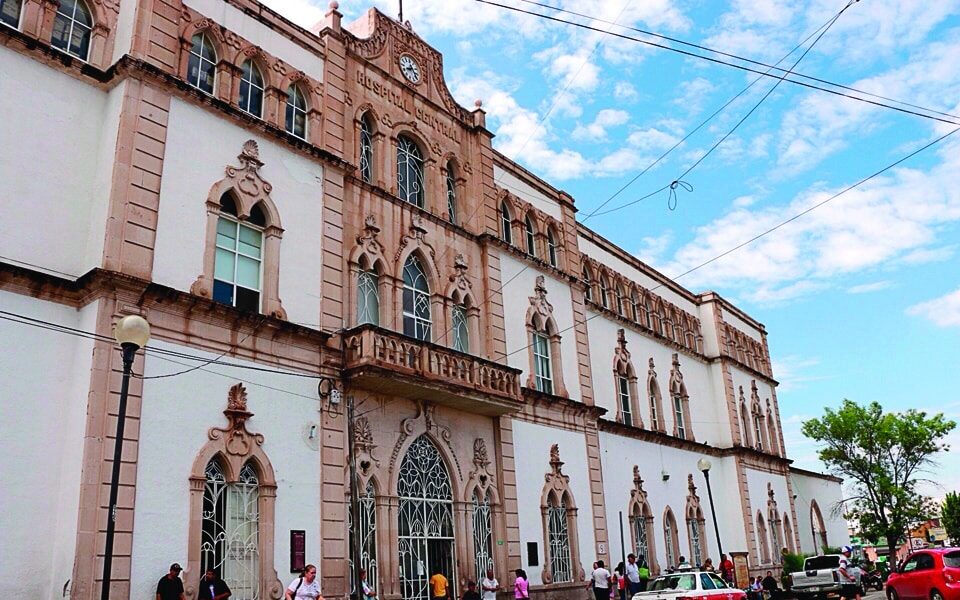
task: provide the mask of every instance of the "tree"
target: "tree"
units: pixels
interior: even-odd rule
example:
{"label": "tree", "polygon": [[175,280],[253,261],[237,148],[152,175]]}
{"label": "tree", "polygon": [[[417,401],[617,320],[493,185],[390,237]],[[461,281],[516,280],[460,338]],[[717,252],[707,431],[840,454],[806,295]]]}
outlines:
{"label": "tree", "polygon": [[946,531],[947,535],[954,544],[960,544],[960,495],[956,492],[950,492],[946,496],[942,505],[941,512],[941,522]]}
{"label": "tree", "polygon": [[936,453],[950,449],[942,440],[957,424],[939,414],[929,417],[924,412],[911,409],[901,413],[885,413],[880,405],[874,402],[865,407],[845,399],[837,411],[827,408],[822,418],[805,421],[802,427],[803,435],[822,444],[817,455],[831,472],[847,481],[850,494],[836,508],[858,522],[864,537],[885,540],[891,556],[895,556],[898,545],[904,540],[907,529],[927,519],[935,512],[930,499],[919,493],[918,484],[923,481],[922,474],[933,465]]}

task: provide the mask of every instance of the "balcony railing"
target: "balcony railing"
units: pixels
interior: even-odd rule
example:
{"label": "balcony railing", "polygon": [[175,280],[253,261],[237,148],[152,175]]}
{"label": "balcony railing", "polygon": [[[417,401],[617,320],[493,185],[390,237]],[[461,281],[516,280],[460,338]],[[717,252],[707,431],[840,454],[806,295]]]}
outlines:
{"label": "balcony railing", "polygon": [[520,370],[491,361],[443,347],[433,343],[414,339],[373,325],[362,325],[345,333],[346,360],[346,375],[354,385],[373,391],[443,403],[480,414],[496,415],[519,411],[523,401],[520,390]]}

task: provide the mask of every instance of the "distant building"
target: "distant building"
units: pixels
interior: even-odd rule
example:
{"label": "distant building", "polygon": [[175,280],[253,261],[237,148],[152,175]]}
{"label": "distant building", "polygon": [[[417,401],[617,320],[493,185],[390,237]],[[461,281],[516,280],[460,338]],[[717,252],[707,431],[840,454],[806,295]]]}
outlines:
{"label": "distant building", "polygon": [[[5,458],[0,596],[99,598],[121,358],[110,336],[116,319],[135,312],[150,320],[153,338],[135,362],[124,448],[113,576],[114,598],[151,598],[158,578],[174,560],[182,563],[189,598],[206,566],[219,568],[237,600],[276,599],[302,561],[318,564],[324,597],[344,598],[352,545],[383,600],[427,598],[427,578],[439,568],[456,589],[491,565],[507,591],[515,568],[526,568],[536,599],[578,594],[593,560],[620,561],[621,547],[644,555],[656,573],[686,557],[695,563],[724,551],[745,552],[752,573],[778,568],[781,548],[811,552],[847,541],[846,524],[830,510],[842,498],[839,479],[793,468],[785,450],[765,327],[717,294],[689,292],[575,220],[575,200],[493,149],[482,106],[460,107],[447,89],[440,55],[410,28],[374,10],[346,28],[335,5],[313,32],[302,29],[253,0],[0,0],[0,100],[5,109],[0,150],[0,335],[8,344],[1,363],[3,424],[0,447]],[[708,459],[721,540],[716,537],[699,459]],[[351,471],[355,470],[359,500],[350,508]]]}

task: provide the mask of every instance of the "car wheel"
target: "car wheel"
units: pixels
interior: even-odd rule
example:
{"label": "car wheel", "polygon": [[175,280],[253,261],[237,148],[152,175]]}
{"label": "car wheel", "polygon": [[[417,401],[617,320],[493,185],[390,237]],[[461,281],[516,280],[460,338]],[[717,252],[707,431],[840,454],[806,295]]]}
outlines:
{"label": "car wheel", "polygon": [[887,599],[890,600],[899,600],[899,597],[896,591],[896,590],[891,587],[888,586],[887,593]]}
{"label": "car wheel", "polygon": [[935,589],[931,592],[930,596],[930,600],[944,600],[944,599],[943,595],[937,590]]}

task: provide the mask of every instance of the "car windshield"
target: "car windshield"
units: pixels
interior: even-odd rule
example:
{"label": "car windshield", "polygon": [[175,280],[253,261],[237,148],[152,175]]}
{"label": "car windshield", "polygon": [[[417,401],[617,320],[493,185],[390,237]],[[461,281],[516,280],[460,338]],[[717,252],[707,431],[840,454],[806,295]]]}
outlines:
{"label": "car windshield", "polygon": [[839,566],[839,556],[818,556],[816,557],[811,557],[806,559],[804,568],[807,570],[818,570],[833,569]]}
{"label": "car windshield", "polygon": [[727,583],[719,576],[713,573],[709,573],[709,576],[712,581],[717,589],[724,589],[728,587]]}
{"label": "car windshield", "polygon": [[651,591],[674,590],[696,590],[695,576],[692,574],[670,574],[672,575],[663,576],[654,581]]}
{"label": "car windshield", "polygon": [[953,551],[943,555],[944,566],[954,568],[960,568],[960,551]]}

